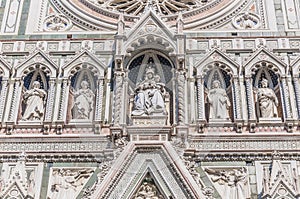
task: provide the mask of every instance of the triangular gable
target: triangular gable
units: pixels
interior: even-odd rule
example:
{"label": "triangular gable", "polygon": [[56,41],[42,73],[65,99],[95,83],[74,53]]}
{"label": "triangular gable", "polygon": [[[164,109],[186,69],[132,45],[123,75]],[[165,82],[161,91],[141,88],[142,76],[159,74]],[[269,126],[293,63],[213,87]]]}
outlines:
{"label": "triangular gable", "polygon": [[4,198],[8,196],[9,198],[9,192],[10,194],[11,190],[18,190],[19,195],[18,194],[17,198],[20,196],[22,199],[28,198],[29,199],[33,198],[29,196],[28,197],[26,191],[21,187],[23,186],[19,186],[17,182],[14,182],[3,191],[1,195],[0,193],[0,198]]}
{"label": "triangular gable", "polygon": [[36,64],[41,64],[45,66],[47,67],[45,67],[41,66],[40,68],[45,72],[47,76],[54,77],[56,77],[58,66],[51,60],[49,56],[47,56],[44,52],[40,51],[37,51],[31,55],[23,62],[16,67],[16,77],[21,77],[25,74],[27,74],[30,72],[31,72],[36,69]]}
{"label": "triangular gable", "polygon": [[[209,70],[210,69],[206,68],[208,65],[214,62],[221,62],[228,66],[230,71],[232,71],[232,75],[238,75],[238,71],[239,65],[235,62],[229,57],[218,49],[214,49],[207,54],[197,63],[196,63],[195,67],[197,70],[197,75],[205,75]],[[225,68],[222,68],[226,71],[229,71]]]}
{"label": "triangular gable", "polygon": [[267,62],[273,63],[279,70],[278,72],[281,74],[285,74],[286,64],[278,58],[273,54],[264,48],[261,48],[258,50],[253,54],[251,56],[244,65],[245,71],[245,75],[251,75],[252,71],[251,70],[252,68],[256,63],[264,61]]}
{"label": "triangular gable", "polygon": [[286,190],[289,193],[295,198],[297,198],[297,194],[293,188],[287,183],[283,180],[282,179],[277,181],[276,181],[272,188],[269,192],[269,193],[263,196],[263,198],[267,198],[271,197],[272,198],[276,196],[277,195],[277,191],[282,188]]}
{"label": "triangular gable", "polygon": [[[148,24],[152,24],[156,25],[157,29],[161,30],[160,31],[159,33],[163,35],[160,36],[164,36],[169,38],[173,38],[174,36],[174,35],[170,30],[169,32],[169,27],[165,25],[165,24],[150,8],[141,18],[131,29],[126,35],[127,36],[127,40],[131,40],[131,38],[136,38],[138,34],[139,35],[144,34],[147,29],[145,29]],[[152,31],[150,30],[148,28],[148,31]]]}
{"label": "triangular gable", "polygon": [[172,147],[170,143],[166,142],[162,142],[158,143],[156,142],[149,146],[149,142],[146,146],[141,142],[130,142],[125,148],[114,164],[109,172],[105,177],[93,198],[128,198],[133,195],[140,185],[142,180],[147,173],[151,172],[155,181],[159,186],[163,195],[167,195],[168,197],[179,198],[205,198],[201,192],[201,190],[188,171],[183,163],[178,157],[178,155]]}
{"label": "triangular gable", "polygon": [[75,56],[73,59],[63,66],[64,74],[64,76],[68,76],[73,75],[81,69],[82,69],[84,63],[88,65],[90,70],[97,76],[102,77],[104,77],[104,74],[106,67],[100,60],[91,53],[88,51],[82,51],[82,52]]}
{"label": "triangular gable", "polygon": [[0,59],[0,75],[5,77],[9,77],[11,69],[11,67],[1,56]]}
{"label": "triangular gable", "polygon": [[160,47],[159,46],[163,48],[163,50],[167,51],[172,54],[176,52],[176,45],[174,42],[174,35],[160,18],[150,9],[144,15],[134,27],[132,27],[130,31],[126,33],[126,40],[124,44],[123,53],[128,55],[135,50],[141,46],[150,45],[148,47],[156,49]]}

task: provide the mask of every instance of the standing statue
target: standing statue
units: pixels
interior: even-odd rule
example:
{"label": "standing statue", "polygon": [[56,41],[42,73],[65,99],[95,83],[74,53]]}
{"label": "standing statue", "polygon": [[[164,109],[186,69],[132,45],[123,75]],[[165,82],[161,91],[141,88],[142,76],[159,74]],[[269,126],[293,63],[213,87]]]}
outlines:
{"label": "standing statue", "polygon": [[150,65],[151,66],[146,68],[146,75],[144,80],[140,83],[139,83],[135,89],[134,107],[131,115],[138,116],[145,114],[148,115],[152,115],[156,113],[161,113],[165,115],[167,114],[165,106],[164,97],[166,95],[165,86],[164,84],[160,82],[160,77],[159,75],[155,75],[154,68]]}
{"label": "standing statue", "polygon": [[231,106],[230,101],[226,93],[225,89],[221,88],[221,84],[220,81],[216,80],[214,80],[212,85],[212,89],[209,90],[207,98],[207,102],[208,102],[210,106],[209,113],[209,119],[229,119],[229,107]]}
{"label": "standing statue", "polygon": [[91,119],[94,108],[94,100],[95,96],[91,89],[89,89],[89,83],[86,81],[82,81],[80,85],[81,85],[81,88],[78,90],[72,93],[73,94],[74,102],[72,106],[72,118],[75,119]]}
{"label": "standing statue", "polygon": [[277,107],[278,105],[278,100],[273,90],[269,88],[268,87],[268,80],[266,79],[262,79],[261,84],[261,89],[260,87],[257,91],[257,98],[259,106],[260,113],[260,117],[265,118],[271,118],[278,117]]}
{"label": "standing statue", "polygon": [[23,96],[24,104],[26,105],[25,110],[23,114],[22,120],[29,121],[42,120],[44,116],[44,112],[46,96],[47,95],[45,91],[42,89],[40,89],[40,84],[38,81],[34,81],[31,89],[26,91]]}

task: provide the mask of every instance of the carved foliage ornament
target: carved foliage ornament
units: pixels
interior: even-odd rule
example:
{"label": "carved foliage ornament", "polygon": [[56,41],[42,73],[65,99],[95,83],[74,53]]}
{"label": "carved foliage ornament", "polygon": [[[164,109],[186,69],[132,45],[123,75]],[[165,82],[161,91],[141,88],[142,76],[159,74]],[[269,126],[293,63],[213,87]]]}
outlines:
{"label": "carved foliage ornament", "polygon": [[64,31],[68,30],[72,27],[72,23],[68,18],[63,15],[59,15],[55,14],[57,15],[51,15],[47,17],[44,21],[44,31]]}

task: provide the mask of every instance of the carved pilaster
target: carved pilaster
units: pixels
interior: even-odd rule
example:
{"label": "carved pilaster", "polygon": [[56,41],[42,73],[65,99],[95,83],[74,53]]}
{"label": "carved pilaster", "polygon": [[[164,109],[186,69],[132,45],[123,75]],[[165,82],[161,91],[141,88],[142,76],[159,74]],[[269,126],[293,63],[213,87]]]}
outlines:
{"label": "carved pilaster", "polygon": [[62,97],[60,103],[60,107],[58,120],[62,121],[63,120],[66,118],[67,109],[68,107],[67,108],[68,102],[67,104],[68,100],[70,81],[71,80],[66,79],[63,80],[62,91]]}
{"label": "carved pilaster", "polygon": [[235,114],[235,119],[241,119],[241,104],[240,95],[241,91],[239,83],[239,81],[238,77],[234,77],[233,80],[234,84],[234,88],[235,102],[235,107],[234,105],[235,112],[234,110]]}
{"label": "carved pilaster", "polygon": [[97,91],[96,103],[95,116],[95,121],[102,121],[102,117],[103,101],[103,95],[104,79],[102,78],[100,78],[97,83],[98,84]]}
{"label": "carved pilaster", "polygon": [[121,121],[122,105],[122,94],[123,88],[124,76],[124,72],[120,71],[116,71],[118,72],[115,72],[115,84],[116,82],[115,88],[114,105],[114,124],[115,126],[119,126]]}
{"label": "carved pilaster", "polygon": [[8,80],[2,80],[1,85],[1,89],[2,87],[1,91],[0,106],[0,121],[2,121],[4,108],[5,107],[6,99],[7,92],[8,88]]}
{"label": "carved pilaster", "polygon": [[289,93],[286,80],[286,77],[283,77],[281,81],[281,85],[282,91],[283,97],[282,95],[283,99],[282,102],[284,102],[283,105],[284,103],[285,116],[286,120],[287,118],[291,118],[291,111],[290,106]]}
{"label": "carved pilaster", "polygon": [[255,113],[255,106],[253,98],[253,91],[252,87],[251,78],[250,76],[246,76],[245,79],[246,85],[246,89],[248,105],[248,109],[249,119],[252,120],[256,120]]}
{"label": "carved pilaster", "polygon": [[185,121],[185,71],[181,70],[179,71],[177,71],[178,89],[178,124],[180,125],[184,125]]}
{"label": "carved pilaster", "polygon": [[298,77],[294,77],[293,80],[294,88],[295,90],[296,100],[298,111],[298,119],[300,116],[300,92],[299,88],[300,90],[299,82],[300,78]]}
{"label": "carved pilaster", "polygon": [[47,98],[46,110],[45,119],[46,122],[50,122],[52,119],[53,108],[55,96],[55,80],[53,79],[51,79],[49,83],[49,89],[47,95],[48,95]]}
{"label": "carved pilaster", "polygon": [[197,77],[197,101],[198,115],[198,119],[201,120],[205,120],[204,107],[205,107],[204,104],[205,106],[204,97],[204,81],[202,77]]}
{"label": "carved pilaster", "polygon": [[20,104],[22,100],[21,99],[22,86],[22,82],[21,79],[19,79],[15,81],[13,93],[12,100],[12,102],[9,115],[8,121],[12,121],[16,122],[19,111],[19,104]]}

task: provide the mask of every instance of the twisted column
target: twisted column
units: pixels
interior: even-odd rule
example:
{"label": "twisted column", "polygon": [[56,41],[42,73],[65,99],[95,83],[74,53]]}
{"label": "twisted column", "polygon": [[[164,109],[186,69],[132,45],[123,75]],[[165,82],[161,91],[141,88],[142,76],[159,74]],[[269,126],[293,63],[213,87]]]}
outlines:
{"label": "twisted column", "polygon": [[45,121],[51,121],[52,117],[53,109],[54,100],[55,94],[54,95],[55,87],[55,80],[53,79],[51,79],[49,83],[49,89],[47,95],[48,95],[47,98],[46,110],[45,117]]}
{"label": "twisted column", "polygon": [[297,76],[293,78],[294,81],[293,82],[295,90],[296,99],[298,114],[298,119],[300,116],[300,90],[299,81],[299,77]]}
{"label": "twisted column", "polygon": [[96,105],[95,112],[95,119],[96,121],[100,121],[102,120],[101,116],[102,117],[103,99],[103,93],[104,79],[102,78],[100,78],[97,83],[98,86],[97,89]]}
{"label": "twisted column", "polygon": [[201,120],[205,120],[204,107],[205,107],[204,104],[205,106],[204,99],[204,81],[202,77],[197,77],[197,101],[198,115],[198,119]]}
{"label": "twisted column", "polygon": [[0,121],[2,121],[3,113],[5,105],[7,92],[8,88],[8,80],[2,80],[1,83],[1,92],[0,107]]}
{"label": "twisted column", "polygon": [[60,103],[60,107],[58,120],[64,120],[65,118],[65,117],[67,110],[69,90],[69,85],[70,81],[68,79],[64,79],[63,81],[62,92],[62,97]]}
{"label": "twisted column", "polygon": [[255,106],[253,98],[253,91],[252,87],[251,78],[250,76],[246,76],[245,78],[246,84],[246,90],[248,105],[248,112],[249,118],[250,120],[254,120],[256,119],[255,116]]}
{"label": "twisted column", "polygon": [[20,79],[19,79],[15,81],[13,94],[12,98],[12,102],[10,111],[8,120],[11,121],[15,121],[17,119],[17,115],[19,112],[19,104],[22,103],[21,96],[21,89],[22,91],[21,85],[22,83]]}
{"label": "twisted column", "polygon": [[177,71],[178,87],[178,124],[180,125],[184,125],[185,121],[185,88],[185,72],[183,71]]}
{"label": "twisted column", "polygon": [[114,125],[120,125],[121,120],[122,104],[122,95],[124,76],[124,72],[118,71],[116,72],[115,73],[115,79],[116,85],[114,101],[114,117],[113,115],[114,121]]}
{"label": "twisted column", "polygon": [[291,118],[291,113],[290,104],[289,97],[289,93],[286,80],[286,77],[283,77],[281,83],[282,91],[284,100],[283,101],[285,109],[286,118]]}
{"label": "twisted column", "polygon": [[235,101],[235,105],[234,110],[235,108],[235,113],[236,119],[241,119],[241,104],[240,95],[241,91],[239,83],[239,81],[238,77],[234,77],[233,81],[234,83],[234,89]]}

